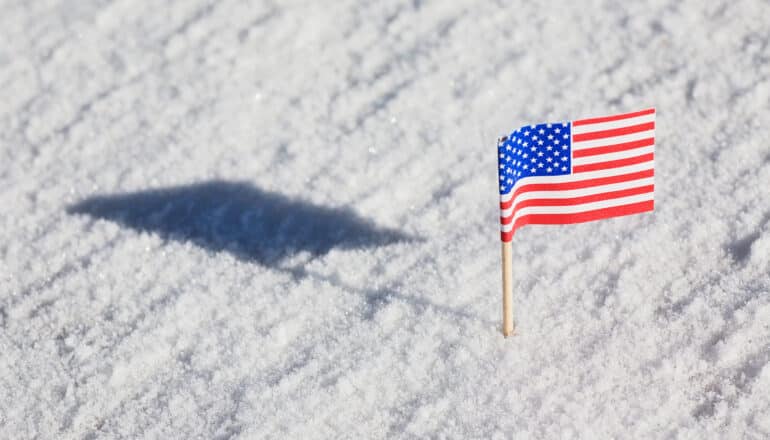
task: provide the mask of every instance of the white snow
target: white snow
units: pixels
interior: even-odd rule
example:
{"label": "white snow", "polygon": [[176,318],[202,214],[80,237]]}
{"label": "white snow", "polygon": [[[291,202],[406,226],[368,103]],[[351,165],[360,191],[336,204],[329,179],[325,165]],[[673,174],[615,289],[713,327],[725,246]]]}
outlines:
{"label": "white snow", "polygon": [[[641,438],[770,438],[770,3],[757,0],[725,2],[677,1],[496,2],[483,0],[339,1],[269,1],[0,0],[0,432],[4,438]],[[514,240],[516,337],[506,340],[500,334],[500,273],[495,138],[522,125],[636,110],[657,106],[655,213],[573,226],[523,228]]]}

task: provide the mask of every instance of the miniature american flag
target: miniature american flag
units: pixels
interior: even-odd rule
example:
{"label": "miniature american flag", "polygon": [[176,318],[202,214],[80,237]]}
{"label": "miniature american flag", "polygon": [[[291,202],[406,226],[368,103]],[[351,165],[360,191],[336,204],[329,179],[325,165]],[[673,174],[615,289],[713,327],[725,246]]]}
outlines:
{"label": "miniature american flag", "polygon": [[565,122],[531,125],[520,128],[498,142],[498,154],[501,218],[501,237],[504,242],[510,242],[517,228],[529,224],[564,224],[584,222],[650,211],[654,209],[654,144],[655,108],[630,113]]}

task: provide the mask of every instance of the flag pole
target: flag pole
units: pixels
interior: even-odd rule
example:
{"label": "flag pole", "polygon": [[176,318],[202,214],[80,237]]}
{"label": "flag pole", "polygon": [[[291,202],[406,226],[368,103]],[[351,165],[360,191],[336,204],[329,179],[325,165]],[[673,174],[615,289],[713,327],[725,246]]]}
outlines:
{"label": "flag pole", "polygon": [[504,242],[502,244],[502,276],[503,298],[502,307],[503,305],[503,334],[506,338],[513,334],[514,328],[513,316],[512,291],[512,241]]}

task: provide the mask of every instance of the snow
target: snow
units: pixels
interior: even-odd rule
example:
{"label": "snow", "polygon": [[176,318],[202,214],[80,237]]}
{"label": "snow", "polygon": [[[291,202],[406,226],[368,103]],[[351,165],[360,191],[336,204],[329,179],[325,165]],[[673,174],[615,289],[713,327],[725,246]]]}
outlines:
{"label": "snow", "polygon": [[[483,0],[284,2],[81,0],[77,2],[0,0],[0,205],[0,432],[9,438],[770,438],[770,93],[770,4],[761,1],[499,2]],[[654,105],[657,109],[655,213],[572,226],[523,228],[514,239],[516,337],[505,340],[500,333],[500,273],[495,138],[521,125],[635,110]]]}

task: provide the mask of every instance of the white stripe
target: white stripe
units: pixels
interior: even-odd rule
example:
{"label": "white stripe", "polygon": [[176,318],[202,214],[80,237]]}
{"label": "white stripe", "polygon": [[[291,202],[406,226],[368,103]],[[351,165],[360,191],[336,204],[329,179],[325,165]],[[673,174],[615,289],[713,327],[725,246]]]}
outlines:
{"label": "white stripe", "polygon": [[576,181],[588,180],[592,179],[633,173],[646,170],[653,168],[653,161],[651,161],[627,166],[603,170],[593,171],[569,175],[551,176],[535,176],[522,178],[516,182],[510,193],[500,195],[500,199],[503,203],[509,201],[516,190],[522,186],[531,184],[548,183],[562,183]]}
{"label": "white stripe", "polygon": [[654,146],[648,146],[619,152],[590,156],[579,158],[574,158],[572,162],[572,166],[604,162],[629,158],[643,155],[654,152]]}
{"label": "white stripe", "polygon": [[508,218],[513,212],[514,207],[521,201],[535,199],[566,199],[628,189],[642,187],[654,184],[654,178],[645,178],[631,181],[571,190],[549,191],[533,191],[520,194],[509,208],[501,210],[501,218]]}
{"label": "white stripe", "polygon": [[651,122],[655,122],[655,113],[625,119],[606,122],[595,123],[575,126],[573,125],[571,130],[572,134],[580,134],[626,127]]}
{"label": "white stripe", "polygon": [[520,218],[526,215],[535,214],[574,214],[601,209],[654,200],[654,192],[621,198],[606,200],[578,205],[564,206],[534,206],[525,208],[518,210],[509,224],[505,225],[501,225],[501,232],[508,232],[512,229],[512,225]]}
{"label": "white stripe", "polygon": [[641,140],[654,137],[655,129],[625,135],[610,137],[598,139],[582,141],[573,141],[572,146],[573,151],[590,148],[614,145],[622,143]]}

